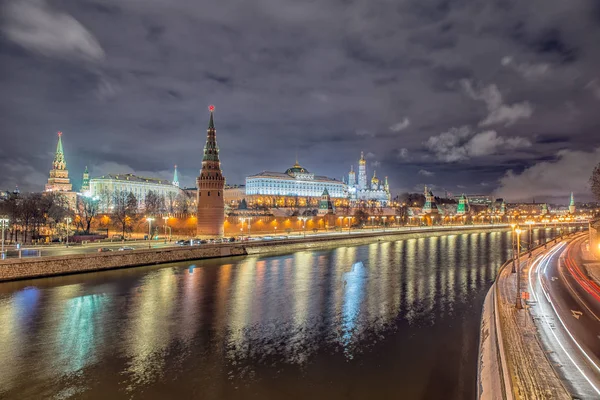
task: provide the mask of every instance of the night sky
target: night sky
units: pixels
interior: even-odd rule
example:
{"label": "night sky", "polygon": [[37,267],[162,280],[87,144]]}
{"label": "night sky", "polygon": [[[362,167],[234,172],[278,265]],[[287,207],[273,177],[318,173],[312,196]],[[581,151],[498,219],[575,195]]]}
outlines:
{"label": "night sky", "polygon": [[224,173],[229,184],[243,183],[245,176],[267,170],[284,172],[296,159],[311,172],[340,179],[365,151],[370,177],[374,168],[380,178],[388,174],[393,193],[422,190],[422,184],[432,185],[436,194],[491,193],[511,201],[532,199],[565,202],[572,190],[580,201],[590,197],[587,182],[593,166],[600,161],[600,1],[596,0],[336,0],[300,1],[296,0],[204,1],[180,0],[6,0],[2,3],[0,47],[0,189],[43,190],[56,146],[56,131],[62,131],[69,172],[77,189],[86,164],[92,176],[128,172],[171,179],[173,164],[179,165],[182,186],[193,186],[199,169],[208,120],[208,104],[215,104],[215,121]]}

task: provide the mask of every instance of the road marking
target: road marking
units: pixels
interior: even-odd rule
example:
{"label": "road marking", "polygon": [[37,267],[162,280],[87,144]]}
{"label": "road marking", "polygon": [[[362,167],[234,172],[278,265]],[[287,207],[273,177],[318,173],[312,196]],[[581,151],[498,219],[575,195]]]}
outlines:
{"label": "road marking", "polygon": [[584,314],[580,311],[577,311],[571,310],[573,316],[577,319],[579,319],[580,316]]}
{"label": "road marking", "polygon": [[554,281],[558,279],[559,278],[554,276],[550,278],[552,279],[550,280]]}

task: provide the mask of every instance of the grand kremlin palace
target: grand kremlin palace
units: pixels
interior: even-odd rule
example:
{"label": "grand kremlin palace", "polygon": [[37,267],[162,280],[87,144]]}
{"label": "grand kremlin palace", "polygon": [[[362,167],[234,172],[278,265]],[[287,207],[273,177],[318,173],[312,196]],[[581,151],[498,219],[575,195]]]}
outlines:
{"label": "grand kremlin palace", "polygon": [[249,205],[254,204],[269,207],[288,207],[312,205],[317,206],[323,192],[326,188],[334,205],[339,206],[349,203],[347,185],[342,181],[311,173],[296,162],[291,168],[287,169],[284,173],[264,171],[258,174],[247,177],[245,189],[246,199]]}

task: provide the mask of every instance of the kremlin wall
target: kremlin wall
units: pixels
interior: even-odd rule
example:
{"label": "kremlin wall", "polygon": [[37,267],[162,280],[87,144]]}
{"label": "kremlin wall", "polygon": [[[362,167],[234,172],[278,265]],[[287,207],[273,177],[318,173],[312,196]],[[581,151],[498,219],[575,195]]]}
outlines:
{"label": "kremlin wall", "polygon": [[[488,196],[462,195],[454,199],[439,199],[425,186],[422,197],[424,202],[408,204],[392,196],[387,177],[380,181],[374,170],[370,181],[363,153],[358,160],[358,175],[352,165],[348,174],[342,180],[314,174],[297,161],[284,172],[264,171],[247,177],[244,185],[227,185],[221,167],[214,117],[214,107],[210,106],[207,134],[195,188],[180,188],[176,165],[172,181],[116,172],[100,177],[91,177],[86,166],[79,192],[74,191],[69,176],[63,145],[63,135],[59,131],[56,151],[45,192],[58,192],[65,195],[71,208],[77,211],[80,199],[86,198],[98,202],[99,215],[92,221],[92,230],[110,232],[115,230],[113,218],[115,193],[131,193],[136,200],[137,212],[131,217],[128,229],[132,234],[148,232],[147,216],[155,220],[153,236],[179,235],[205,237],[266,235],[285,235],[292,232],[326,232],[368,228],[394,227],[400,225],[450,225],[510,223],[531,219],[548,222],[578,218],[578,214],[572,193],[568,207],[551,207],[545,203],[510,204],[501,199],[493,199]],[[146,215],[146,204],[151,192],[159,198],[161,206],[151,215]]]}

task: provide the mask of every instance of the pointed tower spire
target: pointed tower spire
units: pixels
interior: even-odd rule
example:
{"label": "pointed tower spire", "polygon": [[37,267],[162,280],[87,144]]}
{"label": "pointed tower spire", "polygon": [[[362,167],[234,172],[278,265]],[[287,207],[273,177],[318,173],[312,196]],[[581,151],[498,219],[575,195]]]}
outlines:
{"label": "pointed tower spire", "polygon": [[174,186],[179,187],[179,183],[178,174],[177,165],[175,165],[174,168],[174,177],[172,183]]}
{"label": "pointed tower spire", "polygon": [[212,105],[209,106],[210,116],[208,128],[210,131],[211,129],[213,130],[215,129],[214,125],[213,114],[214,110],[214,106]]}
{"label": "pointed tower spire", "polygon": [[569,208],[569,212],[570,214],[574,214],[576,210],[574,198],[574,196],[573,192],[571,192],[570,199]]}
{"label": "pointed tower spire", "polygon": [[82,180],[81,193],[88,193],[90,190],[89,179],[89,175],[88,168],[86,165],[83,175]]}
{"label": "pointed tower spire", "polygon": [[219,157],[219,150],[216,139],[216,133],[213,116],[214,106],[209,106],[210,118],[202,163],[202,168],[196,181],[197,185],[197,236],[222,237],[224,232],[224,208],[223,191],[225,183],[225,179],[222,173]]}
{"label": "pointed tower spire", "polygon": [[48,181],[45,187],[45,191],[63,191],[70,192],[72,188],[68,174],[66,162],[63,150],[62,139],[62,132],[57,132],[58,139],[56,151],[50,172]]}

